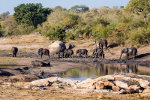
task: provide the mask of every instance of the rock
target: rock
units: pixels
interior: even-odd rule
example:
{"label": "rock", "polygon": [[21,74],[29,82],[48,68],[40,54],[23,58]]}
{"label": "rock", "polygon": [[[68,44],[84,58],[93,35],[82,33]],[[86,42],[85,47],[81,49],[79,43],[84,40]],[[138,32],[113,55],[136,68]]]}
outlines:
{"label": "rock", "polygon": [[51,83],[48,79],[39,79],[41,80],[36,80],[31,82],[32,85],[35,86],[51,86],[52,85],[52,81]]}
{"label": "rock", "polygon": [[127,89],[125,90],[121,90],[121,94],[129,94],[138,93],[140,92],[132,89],[129,90]]}
{"label": "rock", "polygon": [[66,48],[66,46],[64,42],[60,41],[55,41],[55,42],[50,45],[49,44],[49,49],[51,54],[55,54],[61,50],[65,50]]}
{"label": "rock", "polygon": [[50,62],[48,61],[44,61],[34,60],[36,61],[32,61],[31,64],[33,67],[50,67]]}
{"label": "rock", "polygon": [[123,88],[127,89],[128,87],[127,83],[120,81],[114,81],[115,85],[121,88]]}
{"label": "rock", "polygon": [[104,81],[104,86],[111,86],[111,87],[115,85],[111,82],[109,81]]}
{"label": "rock", "polygon": [[148,88],[149,84],[150,84],[148,80],[139,79],[135,78],[132,78],[132,80],[139,82],[140,86],[144,88]]}
{"label": "rock", "polygon": [[77,88],[84,89],[95,89],[95,86],[93,85],[94,81],[92,79],[88,79],[79,83],[77,83]]}
{"label": "rock", "polygon": [[127,77],[123,75],[115,75],[114,78],[115,81],[126,80],[130,80],[132,78],[128,77]]}
{"label": "rock", "polygon": [[1,70],[0,71],[0,76],[12,76],[13,74],[9,72]]}
{"label": "rock", "polygon": [[131,85],[127,88],[129,89],[138,90],[141,88],[139,86],[135,85]]}
{"label": "rock", "polygon": [[103,81],[104,80],[109,80],[107,81],[111,80],[114,80],[114,77],[111,75],[106,75],[101,77]]}
{"label": "rock", "polygon": [[150,88],[148,89],[144,89],[143,93],[150,93]]}
{"label": "rock", "polygon": [[45,90],[47,89],[41,86],[39,87],[32,87],[32,90]]}
{"label": "rock", "polygon": [[119,91],[121,89],[117,86],[112,86],[112,90],[115,91]]}
{"label": "rock", "polygon": [[96,88],[94,89],[103,89],[104,87],[104,83],[101,81],[97,82],[92,85]]}

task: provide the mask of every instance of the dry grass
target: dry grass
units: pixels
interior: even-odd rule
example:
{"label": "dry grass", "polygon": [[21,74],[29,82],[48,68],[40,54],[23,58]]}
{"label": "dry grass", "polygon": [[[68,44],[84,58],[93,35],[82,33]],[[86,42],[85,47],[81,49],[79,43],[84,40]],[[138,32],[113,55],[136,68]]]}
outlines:
{"label": "dry grass", "polygon": [[0,44],[8,44],[11,45],[9,44],[20,45],[28,45],[37,44],[50,43],[50,42],[47,38],[40,35],[30,34],[31,35],[26,35],[16,36],[12,36],[5,38],[6,37],[0,38]]}
{"label": "dry grass", "polygon": [[0,57],[0,66],[5,65],[17,65],[17,61],[21,58],[17,58],[7,57]]}
{"label": "dry grass", "polygon": [[0,65],[1,67],[5,66],[9,66],[22,65],[29,65],[30,63],[33,59],[31,58],[26,58],[12,57],[0,57]]}

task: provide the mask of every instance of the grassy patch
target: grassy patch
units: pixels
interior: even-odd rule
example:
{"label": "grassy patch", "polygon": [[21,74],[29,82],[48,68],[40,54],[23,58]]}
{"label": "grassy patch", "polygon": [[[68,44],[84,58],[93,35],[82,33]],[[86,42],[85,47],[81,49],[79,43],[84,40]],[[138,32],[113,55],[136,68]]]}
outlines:
{"label": "grassy patch", "polygon": [[10,50],[0,50],[0,53],[5,53],[12,52]]}
{"label": "grassy patch", "polygon": [[17,62],[20,58],[6,57],[0,57],[0,67],[4,67],[17,65]]}

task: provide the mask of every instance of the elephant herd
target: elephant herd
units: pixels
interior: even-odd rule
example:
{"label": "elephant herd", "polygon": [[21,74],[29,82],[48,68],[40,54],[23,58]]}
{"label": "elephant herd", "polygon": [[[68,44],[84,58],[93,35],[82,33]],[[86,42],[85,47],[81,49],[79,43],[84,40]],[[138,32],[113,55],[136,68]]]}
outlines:
{"label": "elephant herd", "polygon": [[[96,58],[100,58],[104,59],[105,58],[104,49],[103,51],[104,47],[104,45],[106,50],[108,49],[108,45],[107,47],[108,43],[107,40],[102,40],[100,41],[99,42],[99,47],[94,49],[92,55],[92,57]],[[64,48],[60,50],[60,51],[55,54],[57,54],[59,58],[70,58],[74,57],[74,51],[71,49],[75,47],[74,45],[69,45],[68,49]],[[133,57],[134,60],[137,54],[137,48],[133,47],[129,48],[126,48],[122,49],[120,57],[121,60],[122,54],[126,54],[126,59],[128,60],[130,56],[134,56]],[[76,56],[79,57],[83,57],[87,58],[88,56],[88,50],[86,49],[79,49],[77,50],[76,51]],[[40,48],[39,50],[38,48],[38,55],[40,55],[41,59],[43,55],[45,55],[49,57],[50,59],[50,53],[49,49]],[[12,47],[12,56],[15,57],[17,56],[18,48],[16,47]]]}

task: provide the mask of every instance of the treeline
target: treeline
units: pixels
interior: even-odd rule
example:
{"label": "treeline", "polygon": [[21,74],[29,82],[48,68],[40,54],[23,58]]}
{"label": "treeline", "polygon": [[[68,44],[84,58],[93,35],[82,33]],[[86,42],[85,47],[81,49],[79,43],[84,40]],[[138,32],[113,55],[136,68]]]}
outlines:
{"label": "treeline", "polygon": [[14,8],[15,13],[14,14],[14,15],[9,16],[9,15],[8,11],[0,15],[0,36],[2,36],[28,34],[32,32],[38,32],[52,40],[72,40],[85,39],[90,38],[98,40],[103,39],[107,39],[115,43],[121,44],[142,45],[149,44],[150,40],[150,19],[149,15],[150,11],[150,0],[130,0],[130,1],[126,7],[122,7],[118,8],[116,7],[111,8],[107,7],[99,8],[95,8],[89,9],[89,7],[83,5],[75,6],[69,9],[61,8],[63,7],[58,6],[54,8],[43,8],[41,4],[22,4]]}

